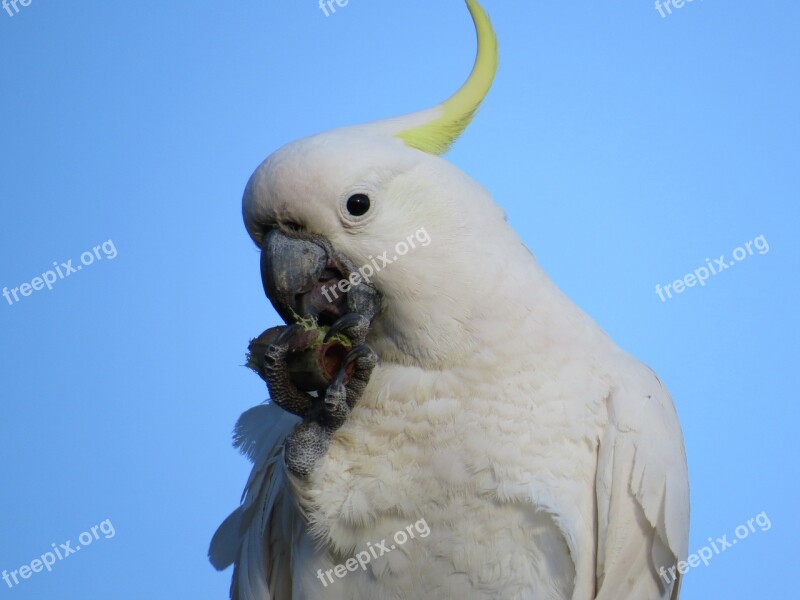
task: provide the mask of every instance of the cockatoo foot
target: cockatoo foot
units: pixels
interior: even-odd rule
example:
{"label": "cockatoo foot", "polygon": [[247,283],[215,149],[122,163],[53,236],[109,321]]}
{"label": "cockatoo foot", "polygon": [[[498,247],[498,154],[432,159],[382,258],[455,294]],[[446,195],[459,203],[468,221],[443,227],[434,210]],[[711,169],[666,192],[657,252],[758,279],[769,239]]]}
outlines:
{"label": "cockatoo foot", "polygon": [[353,347],[346,357],[340,371],[326,390],[321,403],[304,418],[304,422],[298,425],[286,439],[284,456],[286,465],[290,472],[298,478],[306,479],[316,464],[326,453],[334,433],[345,423],[357,401],[361,396],[377,363],[377,355],[366,343]]}
{"label": "cockatoo foot", "polygon": [[287,325],[267,348],[264,358],[264,373],[273,403],[304,419],[286,438],[284,456],[286,465],[292,474],[303,479],[307,478],[316,464],[326,453],[333,435],[346,421],[367,385],[378,360],[377,354],[365,342],[370,324],[369,319],[360,314],[350,313],[337,320],[326,334],[323,343],[327,343],[334,339],[345,337],[352,345],[327,388],[318,390],[315,396],[298,388],[289,370],[287,360],[290,354],[308,348],[309,333],[298,325]]}

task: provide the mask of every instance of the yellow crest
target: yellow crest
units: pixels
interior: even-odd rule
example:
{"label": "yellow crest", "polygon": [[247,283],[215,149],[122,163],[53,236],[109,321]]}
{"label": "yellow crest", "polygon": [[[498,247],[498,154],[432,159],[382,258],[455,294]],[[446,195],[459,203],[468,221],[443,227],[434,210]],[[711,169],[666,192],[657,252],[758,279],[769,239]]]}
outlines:
{"label": "yellow crest", "polygon": [[498,46],[496,36],[488,16],[477,0],[466,0],[476,29],[478,44],[477,55],[473,69],[467,81],[455,94],[434,110],[434,118],[429,122],[410,128],[395,135],[403,140],[406,145],[432,154],[444,154],[468,126],[478,108],[490,90],[498,66]]}

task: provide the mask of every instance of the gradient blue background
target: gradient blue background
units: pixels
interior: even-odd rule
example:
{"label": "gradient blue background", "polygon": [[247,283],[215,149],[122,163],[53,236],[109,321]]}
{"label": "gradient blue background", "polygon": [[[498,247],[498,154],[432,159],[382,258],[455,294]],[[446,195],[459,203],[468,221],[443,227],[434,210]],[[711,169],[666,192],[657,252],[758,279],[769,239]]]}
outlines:
{"label": "gradient blue background", "polygon": [[[244,233],[239,204],[245,182],[259,162],[283,143],[315,132],[421,109],[444,99],[465,79],[471,65],[475,36],[460,0],[353,1],[327,19],[314,0],[270,2],[34,2],[12,18],[0,11],[0,286],[14,287],[111,238],[120,253],[12,306],[0,297],[0,569],[12,570],[107,518],[118,532],[10,590],[0,580],[0,599],[225,598],[231,573],[216,574],[204,556],[217,524],[235,507],[250,467],[230,446],[230,431],[239,413],[265,399],[264,384],[242,366],[247,340],[279,321],[261,291],[257,251]],[[485,2],[501,40],[501,65],[495,86],[477,119],[448,158],[491,190],[523,238],[558,284],[623,346],[654,368],[672,391],[684,427],[692,484],[692,551],[765,510],[773,525],[686,575],[683,600],[795,597],[798,556],[798,403],[793,381],[798,357],[798,126],[798,3],[696,1],[662,19],[650,2]],[[653,291],[763,233],[771,247],[664,304]]]}

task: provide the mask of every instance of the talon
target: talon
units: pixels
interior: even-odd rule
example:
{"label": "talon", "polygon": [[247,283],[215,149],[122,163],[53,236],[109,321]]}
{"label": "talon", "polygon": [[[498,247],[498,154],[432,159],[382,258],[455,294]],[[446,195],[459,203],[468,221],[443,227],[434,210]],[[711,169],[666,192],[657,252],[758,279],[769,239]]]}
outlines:
{"label": "talon", "polygon": [[365,345],[360,345],[355,347],[346,354],[337,373],[331,382],[330,386],[342,386],[348,383],[354,372],[356,367],[355,363],[360,359],[369,357],[374,354],[371,348]]}
{"label": "talon", "polygon": [[343,369],[362,358],[367,358],[374,355],[374,351],[368,346],[364,344],[354,347],[346,356],[344,360]]}
{"label": "talon", "polygon": [[303,329],[299,324],[293,324],[286,327],[278,336],[271,345],[279,347],[285,345],[289,345],[290,341],[294,338],[297,333]]}
{"label": "talon", "polygon": [[351,339],[355,338],[357,339],[365,336],[370,324],[369,320],[361,314],[355,313],[349,313],[338,319],[330,328],[326,334],[323,341],[325,342],[329,341],[331,337],[338,334],[342,334]]}
{"label": "talon", "polygon": [[345,362],[334,378],[331,382],[328,388],[343,388],[345,384],[345,379],[349,379],[350,375],[347,368],[348,363]]}

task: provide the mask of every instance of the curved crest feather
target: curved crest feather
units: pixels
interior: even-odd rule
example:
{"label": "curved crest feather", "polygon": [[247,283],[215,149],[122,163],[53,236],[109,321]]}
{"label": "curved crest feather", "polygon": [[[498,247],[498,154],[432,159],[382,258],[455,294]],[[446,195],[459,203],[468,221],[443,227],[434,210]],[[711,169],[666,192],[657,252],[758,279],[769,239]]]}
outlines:
{"label": "curved crest feather", "polygon": [[488,16],[477,0],[465,0],[473,18],[478,40],[478,51],[473,69],[466,83],[451,97],[433,110],[434,115],[431,120],[395,134],[408,146],[433,154],[444,154],[469,125],[478,108],[490,90],[498,66],[498,46],[496,36]]}

